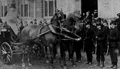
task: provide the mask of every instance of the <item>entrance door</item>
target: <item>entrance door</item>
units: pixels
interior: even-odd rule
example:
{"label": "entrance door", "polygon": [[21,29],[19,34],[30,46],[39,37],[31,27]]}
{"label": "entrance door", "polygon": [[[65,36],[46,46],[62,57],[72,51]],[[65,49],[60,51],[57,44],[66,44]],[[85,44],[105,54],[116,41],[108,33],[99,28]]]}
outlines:
{"label": "entrance door", "polygon": [[96,11],[98,7],[98,3],[97,2],[99,1],[95,0],[81,0],[82,2],[82,13],[84,13],[88,11],[93,12],[95,9]]}

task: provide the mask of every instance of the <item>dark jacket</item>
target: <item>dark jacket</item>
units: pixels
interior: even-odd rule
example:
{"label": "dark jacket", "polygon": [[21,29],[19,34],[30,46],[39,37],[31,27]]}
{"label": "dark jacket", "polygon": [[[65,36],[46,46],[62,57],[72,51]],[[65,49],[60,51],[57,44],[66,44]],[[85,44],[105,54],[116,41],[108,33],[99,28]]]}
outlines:
{"label": "dark jacket", "polygon": [[104,42],[105,38],[105,35],[103,30],[101,29],[102,30],[98,30],[97,33],[97,42]]}
{"label": "dark jacket", "polygon": [[109,27],[105,26],[103,27],[103,31],[105,35],[106,41],[107,41],[109,33]]}
{"label": "dark jacket", "polygon": [[94,47],[93,40],[94,34],[93,30],[89,29],[86,29],[85,36],[85,51],[93,51]]}
{"label": "dark jacket", "polygon": [[[96,36],[98,37],[96,39],[97,40],[97,49],[98,51],[103,52],[106,51],[106,49],[107,48],[105,44],[106,43],[106,37],[103,29],[97,31],[97,35]],[[99,49],[99,50],[98,50]],[[101,51],[100,50],[101,50]]]}
{"label": "dark jacket", "polygon": [[120,18],[119,18],[115,20],[116,23],[118,27],[117,26],[119,32],[120,30]]}
{"label": "dark jacket", "polygon": [[115,29],[110,29],[109,38],[109,47],[119,48],[118,47],[119,34],[117,27],[113,28]]}

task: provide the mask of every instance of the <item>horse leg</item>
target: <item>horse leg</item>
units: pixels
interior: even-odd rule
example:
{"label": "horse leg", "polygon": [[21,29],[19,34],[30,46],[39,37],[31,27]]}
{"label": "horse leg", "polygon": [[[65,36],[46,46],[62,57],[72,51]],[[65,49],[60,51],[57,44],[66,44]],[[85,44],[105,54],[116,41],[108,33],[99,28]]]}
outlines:
{"label": "horse leg", "polygon": [[67,67],[65,56],[65,46],[63,45],[61,45],[60,48],[61,59],[60,63],[62,68],[64,69],[68,68]]}
{"label": "horse leg", "polygon": [[[58,53],[57,49],[58,51],[56,43],[53,47],[53,57],[54,59],[57,58],[57,51]],[[56,63],[56,60],[53,61]]]}
{"label": "horse leg", "polygon": [[49,50],[50,52],[50,63],[53,69],[55,68],[54,63],[54,53],[53,44],[50,44]]}
{"label": "horse leg", "polygon": [[28,54],[28,59],[27,59],[29,67],[30,66],[32,66],[30,59],[30,54]]}
{"label": "horse leg", "polygon": [[74,55],[74,51],[72,51],[71,54],[72,57],[71,58],[72,66],[75,67],[76,67],[75,61],[73,55]]}
{"label": "horse leg", "polygon": [[44,48],[44,52],[46,59],[48,56],[48,52],[47,54],[48,49],[47,46],[42,47]]}
{"label": "horse leg", "polygon": [[49,63],[50,54],[50,50],[49,47],[45,46],[45,51],[46,59],[47,57],[46,63]]}
{"label": "horse leg", "polygon": [[32,45],[28,47],[27,53],[27,57],[28,65],[31,66],[32,65],[30,60],[30,56],[32,52],[31,53],[32,47],[31,49]]}
{"label": "horse leg", "polygon": [[69,48],[69,54],[71,59],[72,65],[74,68],[76,66],[74,58],[74,52],[73,45],[74,47],[73,43],[74,42],[72,42]]}
{"label": "horse leg", "polygon": [[25,52],[23,50],[22,57],[22,61],[21,59],[22,63],[22,67],[25,67],[25,62],[24,61],[25,55],[24,57]]}

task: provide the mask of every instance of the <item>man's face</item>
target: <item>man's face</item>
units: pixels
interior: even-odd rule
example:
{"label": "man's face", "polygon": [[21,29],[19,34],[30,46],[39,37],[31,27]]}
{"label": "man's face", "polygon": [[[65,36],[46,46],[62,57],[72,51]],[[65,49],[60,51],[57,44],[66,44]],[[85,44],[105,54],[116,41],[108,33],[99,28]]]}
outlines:
{"label": "man's face", "polygon": [[89,29],[90,27],[89,23],[87,26],[86,24],[86,28]]}
{"label": "man's face", "polygon": [[107,24],[105,23],[102,24],[105,26],[107,26]]}
{"label": "man's face", "polygon": [[97,26],[97,29],[100,30],[101,30],[101,26]]}
{"label": "man's face", "polygon": [[96,11],[93,13],[96,14],[98,12]]}
{"label": "man's face", "polygon": [[93,26],[96,26],[96,23],[93,23]]}
{"label": "man's face", "polygon": [[114,26],[116,25],[112,24],[111,23],[110,28],[114,28],[113,29],[116,27]]}
{"label": "man's face", "polygon": [[89,10],[87,13],[86,11],[86,15],[89,15],[90,14]]}

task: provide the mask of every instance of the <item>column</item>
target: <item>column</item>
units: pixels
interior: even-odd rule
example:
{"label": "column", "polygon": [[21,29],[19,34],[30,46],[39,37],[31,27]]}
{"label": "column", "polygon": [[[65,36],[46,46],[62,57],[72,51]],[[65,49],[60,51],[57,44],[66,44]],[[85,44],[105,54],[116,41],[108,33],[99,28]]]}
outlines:
{"label": "column", "polygon": [[35,0],[34,1],[34,18],[36,18],[36,5]]}
{"label": "column", "polygon": [[48,12],[47,11],[48,15],[49,17],[49,0],[47,2],[47,4],[48,8],[47,6]]}

